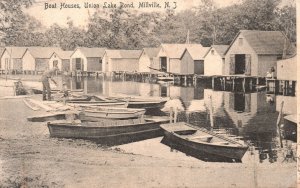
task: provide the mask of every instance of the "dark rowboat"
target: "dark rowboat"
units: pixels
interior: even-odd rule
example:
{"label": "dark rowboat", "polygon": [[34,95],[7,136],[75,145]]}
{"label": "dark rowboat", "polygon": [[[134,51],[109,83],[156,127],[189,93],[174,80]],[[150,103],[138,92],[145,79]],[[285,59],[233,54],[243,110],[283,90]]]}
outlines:
{"label": "dark rowboat", "polygon": [[283,137],[290,140],[297,141],[297,115],[295,114],[290,115],[284,116],[283,121],[283,125],[281,126]]}
{"label": "dark rowboat", "polygon": [[181,122],[179,123],[162,124],[161,127],[164,131],[165,138],[170,142],[175,145],[183,146],[190,151],[201,153],[207,153],[213,155],[235,160],[240,161],[244,155],[248,148],[248,146],[240,143],[236,141],[207,130],[203,128],[196,127],[186,123]]}
{"label": "dark rowboat", "polygon": [[114,108],[108,107],[101,107],[96,106],[92,107],[87,107],[83,109],[81,115],[80,113],[80,118],[81,120],[90,121],[101,121],[103,118],[108,119],[129,119],[138,118],[144,115],[145,111],[145,109],[122,108],[118,108],[112,107]]}
{"label": "dark rowboat", "polygon": [[95,142],[99,144],[108,145],[116,145],[128,143],[156,137],[163,135],[163,132],[159,125],[162,123],[166,123],[166,121],[160,122],[150,122],[140,119],[132,119],[128,120],[107,120],[100,122],[89,122],[77,124],[67,123],[52,123],[50,122],[47,124],[51,137],[64,138],[81,139],[90,140]]}

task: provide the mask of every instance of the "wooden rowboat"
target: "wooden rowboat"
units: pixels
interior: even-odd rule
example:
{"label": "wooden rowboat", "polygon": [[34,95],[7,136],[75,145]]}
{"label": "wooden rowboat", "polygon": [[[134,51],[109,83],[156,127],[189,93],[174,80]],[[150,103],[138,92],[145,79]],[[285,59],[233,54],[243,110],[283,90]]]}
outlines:
{"label": "wooden rowboat", "polygon": [[248,146],[234,140],[207,130],[203,128],[196,127],[189,124],[182,122],[178,123],[162,124],[161,127],[164,131],[165,138],[170,142],[175,145],[179,145],[184,147],[191,151],[201,153],[207,153],[213,155],[235,160],[240,162],[248,148]]}
{"label": "wooden rowboat", "polygon": [[107,119],[131,119],[140,117],[144,115],[145,111],[145,109],[122,108],[101,107],[94,106],[96,107],[87,107],[83,109],[81,115],[80,113],[80,118],[81,120],[90,121],[98,121],[104,118]]}
{"label": "wooden rowboat", "polygon": [[79,139],[83,139],[93,141],[99,144],[108,145],[116,145],[128,143],[156,137],[163,135],[163,132],[159,125],[167,121],[159,122],[150,122],[140,119],[131,119],[129,120],[104,120],[100,122],[89,122],[77,124],[67,123],[53,123],[49,122],[47,124],[51,137],[64,138]]}
{"label": "wooden rowboat", "polygon": [[27,117],[27,120],[33,122],[42,122],[58,120],[76,119],[78,119],[79,115],[79,113],[75,111],[66,111],[62,112],[57,112],[44,114],[33,116]]}
{"label": "wooden rowboat", "polygon": [[[167,102],[168,98],[148,97],[134,96],[123,95],[119,94],[114,96],[106,97],[106,100],[108,101],[112,100],[126,102],[128,103],[128,108],[138,108],[151,109],[155,109],[162,108],[166,102]],[[104,99],[105,97],[96,96],[97,97]]]}
{"label": "wooden rowboat", "polygon": [[75,107],[81,107],[96,106],[107,107],[111,107],[126,108],[128,104],[129,103],[123,102],[125,101],[109,100],[104,100],[97,97],[90,97],[92,96],[88,97],[84,100],[75,100],[77,99],[68,100],[66,101],[68,105]]}

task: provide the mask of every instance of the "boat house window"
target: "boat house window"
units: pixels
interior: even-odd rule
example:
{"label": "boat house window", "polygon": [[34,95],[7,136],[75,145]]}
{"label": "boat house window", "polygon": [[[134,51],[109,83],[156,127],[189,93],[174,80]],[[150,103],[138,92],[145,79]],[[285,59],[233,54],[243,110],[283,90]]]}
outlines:
{"label": "boat house window", "polygon": [[214,50],[211,50],[211,55],[214,55]]}
{"label": "boat house window", "polygon": [[238,41],[238,42],[240,46],[243,45],[243,38],[239,38]]}

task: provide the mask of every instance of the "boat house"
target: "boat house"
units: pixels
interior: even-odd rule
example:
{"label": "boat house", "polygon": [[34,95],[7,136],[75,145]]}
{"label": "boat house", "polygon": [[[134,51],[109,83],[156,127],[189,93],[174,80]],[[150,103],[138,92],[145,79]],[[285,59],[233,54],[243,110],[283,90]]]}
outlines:
{"label": "boat house", "polygon": [[[287,38],[282,32],[278,31],[268,31],[246,30],[241,30],[236,36],[225,53],[225,64],[224,75],[240,75],[255,76],[264,77],[271,68],[276,68],[276,63],[278,59],[282,59],[286,54],[291,54],[293,50],[293,47],[290,42]],[[275,74],[276,76],[276,69]]]}
{"label": "boat house", "polygon": [[70,71],[70,58],[73,51],[57,51],[52,54],[49,61],[49,69],[53,68],[54,63],[57,63],[60,71],[64,71],[66,72]]}
{"label": "boat house", "polygon": [[[193,59],[190,54],[183,57],[183,54],[187,48],[187,47],[192,48],[199,48],[203,46],[200,44],[161,44],[161,46],[160,50],[158,54],[159,60],[159,67],[161,71],[166,72],[183,75],[184,74],[194,74],[194,71],[195,67],[194,63],[191,63]],[[190,64],[185,62],[190,61]]]}
{"label": "boat house", "polygon": [[105,48],[89,48],[82,47],[75,49],[75,50],[71,56],[70,70],[73,71],[80,71],[89,72],[102,71],[102,60],[105,50]]}
{"label": "boat house", "polygon": [[161,48],[144,48],[139,58],[139,72],[148,73],[154,73],[159,71],[157,71],[159,68],[159,59],[157,56],[160,49]]}
{"label": "boat house", "polygon": [[212,76],[213,75],[224,75],[225,59],[225,53],[229,46],[230,45],[212,45],[208,51],[207,52],[204,58],[204,75]]}
{"label": "boat house", "polygon": [[204,57],[207,52],[209,48],[207,47],[202,47],[202,45],[190,45],[192,46],[187,46],[182,55],[180,59],[181,61],[181,74],[198,74],[203,75],[204,73]]}
{"label": "boat house", "polygon": [[139,69],[139,59],[142,52],[141,50],[106,50],[104,55],[103,58],[103,70],[105,73],[118,72],[137,72]]}
{"label": "boat house", "polygon": [[7,47],[3,50],[2,48],[1,57],[1,70],[6,70],[10,72],[15,72],[15,73],[23,70],[23,62],[22,58],[25,53],[27,48],[25,47]]}
{"label": "boat house", "polygon": [[48,69],[49,69],[49,62],[51,55],[55,52],[62,51],[62,49],[58,47],[27,47],[27,49],[22,59],[23,61],[23,70],[26,71],[44,71]]}

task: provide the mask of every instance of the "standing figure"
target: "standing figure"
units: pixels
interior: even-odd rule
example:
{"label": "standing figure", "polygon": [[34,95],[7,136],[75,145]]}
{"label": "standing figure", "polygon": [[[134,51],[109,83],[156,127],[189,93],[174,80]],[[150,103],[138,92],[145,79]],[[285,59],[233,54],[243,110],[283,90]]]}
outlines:
{"label": "standing figure", "polygon": [[46,70],[43,74],[41,79],[43,86],[43,93],[42,91],[43,96],[43,100],[49,100],[50,102],[51,98],[51,90],[49,80],[50,78],[54,84],[57,85],[56,81],[53,78],[53,77],[58,70],[59,70],[58,67],[57,63],[54,63],[53,68],[49,70]]}

